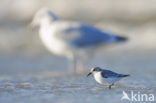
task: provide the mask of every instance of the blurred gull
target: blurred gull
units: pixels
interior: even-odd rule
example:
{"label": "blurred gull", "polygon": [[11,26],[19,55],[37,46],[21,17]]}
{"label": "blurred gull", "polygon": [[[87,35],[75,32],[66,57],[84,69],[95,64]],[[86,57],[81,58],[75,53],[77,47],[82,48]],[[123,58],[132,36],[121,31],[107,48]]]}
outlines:
{"label": "blurred gull", "polygon": [[102,47],[107,44],[115,43],[128,40],[126,38],[118,36],[116,36],[112,34],[104,32],[92,26],[82,23],[78,22],[74,22],[59,20],[57,16],[56,16],[48,9],[44,8],[44,9],[39,10],[35,15],[33,20],[31,24],[33,26],[39,26],[39,31],[40,37],[42,41],[49,50],[54,54],[60,56],[66,56],[69,60],[69,70],[72,71],[76,68],[77,68],[77,71],[82,71],[83,66],[82,63],[83,62],[93,55],[94,51],[98,50],[97,49]]}

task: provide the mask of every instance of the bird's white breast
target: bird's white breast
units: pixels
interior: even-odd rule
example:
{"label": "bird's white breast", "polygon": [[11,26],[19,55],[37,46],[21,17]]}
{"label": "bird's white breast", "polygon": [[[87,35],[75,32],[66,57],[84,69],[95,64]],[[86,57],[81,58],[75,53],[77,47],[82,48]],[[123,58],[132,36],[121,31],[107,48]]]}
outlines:
{"label": "bird's white breast", "polygon": [[101,72],[97,72],[93,74],[96,81],[100,84],[104,84],[103,77],[101,76]]}
{"label": "bird's white breast", "polygon": [[42,27],[40,30],[40,37],[42,41],[48,49],[52,52],[57,55],[67,55],[65,54],[66,52],[64,49],[66,48],[64,43],[60,40],[57,38],[56,39],[55,30],[49,30],[53,28],[47,28],[49,27],[45,28],[47,27]]}
{"label": "bird's white breast", "polygon": [[100,84],[112,84],[117,81],[121,79],[122,78],[116,77],[110,77],[106,78],[102,77],[101,72],[96,72],[95,74],[94,72],[94,77],[96,81]]}

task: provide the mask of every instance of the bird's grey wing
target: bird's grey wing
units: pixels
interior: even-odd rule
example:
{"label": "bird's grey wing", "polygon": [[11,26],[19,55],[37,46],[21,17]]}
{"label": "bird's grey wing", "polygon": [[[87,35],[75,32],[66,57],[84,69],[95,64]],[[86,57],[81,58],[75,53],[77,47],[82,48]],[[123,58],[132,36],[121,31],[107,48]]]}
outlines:
{"label": "bird's grey wing", "polygon": [[120,77],[121,74],[116,73],[109,70],[103,70],[101,73],[101,74],[104,78],[113,77]]}
{"label": "bird's grey wing", "polygon": [[72,43],[72,45],[79,47],[84,47],[93,45],[97,45],[105,42],[109,42],[115,38],[115,36],[108,33],[103,32],[91,26],[83,24],[78,24],[80,25],[69,25],[61,31],[58,34],[60,35],[56,35],[63,40],[66,40],[64,41]]}

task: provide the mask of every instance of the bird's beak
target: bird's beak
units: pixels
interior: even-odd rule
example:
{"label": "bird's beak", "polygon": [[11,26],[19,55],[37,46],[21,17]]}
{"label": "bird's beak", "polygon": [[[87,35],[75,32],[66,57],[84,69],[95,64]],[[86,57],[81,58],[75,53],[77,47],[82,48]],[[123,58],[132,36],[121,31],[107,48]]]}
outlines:
{"label": "bird's beak", "polygon": [[35,28],[34,27],[33,23],[31,23],[27,25],[27,29],[30,31],[31,31]]}
{"label": "bird's beak", "polygon": [[92,73],[91,71],[87,76],[87,77],[91,75]]}
{"label": "bird's beak", "polygon": [[31,31],[38,27],[39,26],[37,22],[34,20],[33,19],[30,23],[29,25],[28,23],[27,29]]}

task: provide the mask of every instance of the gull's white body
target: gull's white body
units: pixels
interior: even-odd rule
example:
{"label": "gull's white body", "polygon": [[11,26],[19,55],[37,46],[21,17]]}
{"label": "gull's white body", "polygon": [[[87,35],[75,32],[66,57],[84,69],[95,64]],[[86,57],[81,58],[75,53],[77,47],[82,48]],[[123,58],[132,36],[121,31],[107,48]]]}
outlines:
{"label": "gull's white body", "polygon": [[48,24],[47,22],[46,24],[44,24],[41,26],[39,31],[40,37],[42,41],[48,49],[52,52],[57,55],[63,56],[68,55],[66,56],[70,56],[71,53],[70,52],[67,47],[67,44],[62,41],[58,38],[55,36],[57,35],[55,35],[59,28],[56,27],[58,26]]}
{"label": "gull's white body", "polygon": [[[63,40],[67,34],[66,32],[65,34],[65,30],[71,28],[78,28],[82,26],[80,25],[84,25],[84,24],[77,22],[69,22],[58,20],[60,21],[55,21],[51,22],[49,21],[45,21],[41,24],[39,32],[40,36],[40,37],[42,41],[49,50],[55,54],[61,56],[67,56],[69,58],[73,58],[75,55],[80,56],[85,56],[89,55],[90,51],[94,52],[98,48],[101,46],[97,45],[90,45],[87,47],[75,47],[72,43],[71,41]],[[67,39],[71,40],[73,37],[73,39],[77,37],[83,36],[84,35],[79,35],[78,31],[74,31],[76,32],[73,32],[72,36]],[[108,41],[111,43],[116,41],[116,39],[112,34],[112,38]]]}
{"label": "gull's white body", "polygon": [[[38,26],[40,27],[39,31],[40,37],[45,46],[54,54],[58,55],[59,56],[65,56],[71,60],[72,60],[73,64],[76,64],[73,62],[74,57],[83,57],[87,58],[95,51],[99,48],[103,47],[104,44],[108,44],[115,43],[119,41],[124,41],[125,39],[125,38],[113,35],[111,33],[107,33],[93,27],[89,25],[78,22],[72,22],[59,20],[50,10],[46,9],[41,9],[40,11],[36,13],[32,22],[33,27],[34,26]],[[72,65],[72,69],[74,68]]]}

